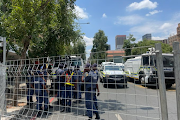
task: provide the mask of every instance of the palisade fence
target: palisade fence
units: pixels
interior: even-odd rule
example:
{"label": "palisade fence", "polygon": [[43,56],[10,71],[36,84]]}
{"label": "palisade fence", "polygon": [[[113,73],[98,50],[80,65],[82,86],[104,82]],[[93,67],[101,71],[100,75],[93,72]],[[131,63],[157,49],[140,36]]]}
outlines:
{"label": "palisade fence", "polygon": [[[94,92],[90,91],[92,94],[91,99],[88,100],[85,98],[86,90],[86,82],[76,81],[72,84],[81,84],[82,88],[82,98],[80,99],[76,98],[75,95],[77,91],[73,88],[69,89],[66,89],[66,85],[64,90],[58,88],[59,84],[64,83],[56,79],[58,76],[55,71],[57,70],[59,65],[66,63],[68,70],[72,73],[74,66],[78,64],[80,66],[80,70],[83,72],[86,62],[91,64],[97,63],[97,68],[99,72],[98,77],[98,83],[100,94],[97,98],[98,109],[97,110],[100,115],[100,119],[105,120],[167,120],[168,118],[167,108],[166,91],[164,80],[162,56],[161,48],[160,44],[158,44],[155,51],[157,59],[157,66],[158,70],[157,73],[152,73],[158,75],[160,81],[158,82],[158,78],[156,78],[157,82],[156,84],[151,84],[141,83],[137,82],[134,78],[126,77],[124,70],[124,66],[120,63],[124,63],[127,59],[136,57],[143,53],[147,51],[150,46],[145,47],[133,48],[137,50],[141,54],[137,55],[130,55],[126,56],[124,50],[127,50],[130,54],[133,52],[132,49],[127,49],[115,51],[105,51],[83,54],[74,55],[66,56],[57,56],[37,58],[33,58],[17,60],[10,60],[6,61],[6,68],[2,64],[0,67],[0,110],[1,120],[33,120],[37,119],[62,120],[88,120],[86,105],[86,101],[91,101],[91,103],[94,103],[93,98]],[[42,114],[39,116],[37,116],[38,111],[35,107],[40,104],[37,99],[37,96],[34,92],[32,96],[31,106],[27,104],[28,90],[38,90],[32,87],[27,87],[27,83],[34,85],[33,81],[28,81],[29,74],[30,75],[34,76],[37,71],[46,71],[47,75],[43,74],[43,77],[46,78],[46,87],[49,92],[47,97],[48,99],[48,111],[46,115],[43,106],[42,109]],[[72,97],[70,98],[62,97],[67,101],[71,100],[71,106],[58,104],[57,99],[61,99],[61,97],[58,97],[58,92],[62,92],[63,90],[65,94],[69,91]],[[110,64],[106,73],[106,67],[101,66],[101,62],[115,62],[115,61],[119,63],[116,65]],[[61,111],[65,108],[69,108],[71,111]],[[81,56],[86,56],[88,59],[83,60]],[[82,76],[87,77],[87,72],[84,76],[82,72]],[[81,102],[76,102],[77,100],[81,100]],[[38,75],[38,77],[42,77],[42,75]],[[127,81],[131,78],[131,82]],[[46,97],[43,97],[43,101],[46,98]],[[96,118],[94,114],[93,119]],[[117,70],[117,65],[118,66],[118,73]],[[140,69],[146,69],[145,67]],[[75,73],[74,76],[78,76]],[[45,105],[44,101],[42,104]],[[92,85],[96,83],[91,83]],[[159,90],[158,87],[158,83],[159,85]],[[41,66],[45,66],[44,68]],[[60,77],[64,77],[63,75]]]}

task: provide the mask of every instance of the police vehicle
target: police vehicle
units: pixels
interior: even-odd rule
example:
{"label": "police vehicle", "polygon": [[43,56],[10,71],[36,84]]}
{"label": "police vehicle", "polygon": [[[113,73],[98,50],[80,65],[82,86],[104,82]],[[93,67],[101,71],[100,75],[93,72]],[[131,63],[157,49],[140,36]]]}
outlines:
{"label": "police vehicle", "polygon": [[126,75],[123,70],[121,66],[119,66],[112,64],[113,65],[108,64],[103,66],[102,66],[100,70],[100,82],[102,82],[104,87],[105,87],[106,89],[109,84],[119,85],[123,85],[124,88],[128,87],[127,86],[127,82]]}
{"label": "police vehicle", "polygon": [[[150,48],[148,49],[151,50],[146,53],[131,59],[129,59],[125,62],[124,66],[124,70],[128,79],[128,81],[132,81],[141,84],[154,84],[158,83],[157,67],[156,60],[156,56],[154,52],[155,51],[154,48],[150,49]],[[174,73],[174,65],[173,54],[166,54],[164,53],[162,54],[163,58],[164,71],[166,87],[168,88],[172,86],[175,82]]]}

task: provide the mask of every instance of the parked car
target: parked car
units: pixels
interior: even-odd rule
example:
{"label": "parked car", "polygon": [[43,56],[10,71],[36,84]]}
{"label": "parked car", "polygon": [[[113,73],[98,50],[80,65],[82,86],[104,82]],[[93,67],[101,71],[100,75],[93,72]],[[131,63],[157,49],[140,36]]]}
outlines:
{"label": "parked car", "polygon": [[100,80],[103,84],[104,87],[107,88],[109,84],[119,85],[123,85],[124,88],[127,88],[127,81],[126,76],[122,68],[122,67],[115,65],[105,65],[101,67],[100,72]]}

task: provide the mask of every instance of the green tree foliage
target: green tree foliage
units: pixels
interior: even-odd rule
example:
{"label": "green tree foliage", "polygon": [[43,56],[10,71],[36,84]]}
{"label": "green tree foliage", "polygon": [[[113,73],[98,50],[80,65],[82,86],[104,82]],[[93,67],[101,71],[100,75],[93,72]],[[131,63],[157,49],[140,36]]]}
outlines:
{"label": "green tree foliage", "polygon": [[74,4],[75,0],[58,0],[54,1],[50,0],[2,0],[1,10],[2,16],[1,14],[2,27],[5,31],[4,33],[8,40],[11,45],[15,45],[13,47],[16,52],[24,58],[26,58],[26,54],[28,50],[31,57],[32,53],[37,56],[52,55],[57,55],[63,53],[63,46],[69,44],[74,41],[75,41],[80,37],[79,32],[76,28],[76,25],[74,21],[77,18],[74,12]]}
{"label": "green tree foliage", "polygon": [[[148,48],[153,47],[155,47],[156,42],[157,43],[161,43],[162,47],[162,52],[164,53],[168,53],[172,52],[172,48],[169,44],[165,44],[159,41],[149,40],[142,40],[144,41],[140,41],[137,43],[137,47],[141,47],[142,48],[136,48],[132,50],[132,54],[135,55],[139,55],[147,52],[145,51],[148,51]],[[147,47],[143,47],[144,46],[149,46]]]}
{"label": "green tree foliage", "polygon": [[108,45],[107,43],[108,39],[106,35],[105,37],[105,34],[103,30],[99,30],[95,35],[93,38],[94,38],[93,42],[93,46],[91,50],[91,56],[89,57],[93,57],[91,59],[99,60],[98,61],[99,64],[104,61],[102,60],[105,59],[107,54],[106,55],[106,50],[108,50]]}
{"label": "green tree foliage", "polygon": [[65,54],[68,55],[74,55],[72,54],[76,55],[81,56],[81,57],[84,61],[86,58],[86,50],[85,52],[86,48],[86,45],[84,40],[80,39],[78,41],[67,46],[65,46]]}
{"label": "green tree foliage", "polygon": [[130,52],[132,52],[132,48],[137,46],[136,43],[134,43],[136,39],[134,38],[132,34],[130,34],[124,42],[123,49],[124,47],[126,56],[133,54]]}
{"label": "green tree foliage", "polygon": [[[63,52],[63,46],[71,44],[69,43],[74,42],[80,38],[79,32],[74,21],[77,18],[74,12],[74,4],[76,0],[1,0],[0,5],[1,9],[0,14],[0,21],[1,19],[0,27],[1,35],[7,37],[8,43],[10,46],[9,48],[13,49],[17,54],[21,56],[22,59],[26,59],[27,51],[29,51],[30,55],[35,55],[35,57],[41,56],[52,55],[57,55]],[[16,77],[15,82],[15,86],[13,99],[14,99],[13,105],[17,105],[18,96],[17,96],[19,84],[19,77]],[[17,72],[17,76],[21,76],[21,72]],[[23,65],[24,61],[21,61],[20,65]],[[21,69],[21,67],[18,68]]]}

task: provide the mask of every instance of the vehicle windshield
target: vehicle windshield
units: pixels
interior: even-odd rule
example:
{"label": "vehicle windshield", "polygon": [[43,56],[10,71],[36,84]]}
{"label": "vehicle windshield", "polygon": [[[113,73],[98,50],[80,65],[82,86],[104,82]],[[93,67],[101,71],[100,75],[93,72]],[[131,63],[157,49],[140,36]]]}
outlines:
{"label": "vehicle windshield", "polygon": [[71,60],[71,66],[76,66],[77,65],[82,66],[82,64],[81,59],[74,59],[76,60]]}
{"label": "vehicle windshield", "polygon": [[122,67],[118,66],[105,66],[105,71],[122,71]]}
{"label": "vehicle windshield", "polygon": [[173,56],[163,56],[163,61],[164,67],[174,67],[174,61]]}
{"label": "vehicle windshield", "polygon": [[[163,63],[164,67],[174,67],[174,61],[173,56],[163,56]],[[156,56],[151,56],[150,59],[151,57],[150,61],[150,65],[153,66],[157,66],[156,63]]]}

